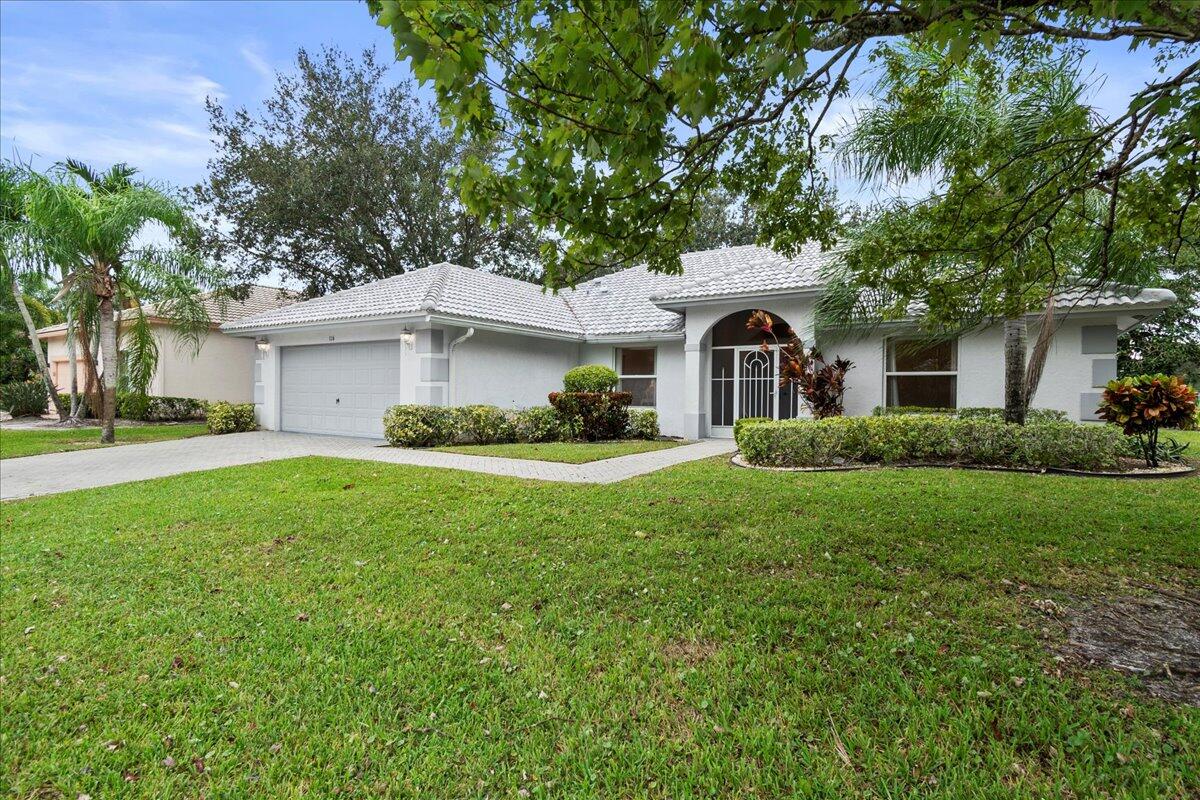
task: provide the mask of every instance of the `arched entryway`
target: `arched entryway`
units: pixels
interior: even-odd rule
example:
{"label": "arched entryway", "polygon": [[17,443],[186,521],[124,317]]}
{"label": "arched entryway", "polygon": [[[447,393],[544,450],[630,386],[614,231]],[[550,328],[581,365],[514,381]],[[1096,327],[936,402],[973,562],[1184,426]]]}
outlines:
{"label": "arched entryway", "polygon": [[[790,385],[780,388],[778,384],[779,354],[772,337],[759,330],[748,330],[747,321],[755,309],[747,309],[725,316],[712,327],[710,337],[710,384],[709,411],[713,435],[731,435],[733,423],[738,419],[752,417],[787,419],[797,417],[799,410],[798,398]],[[773,314],[775,335],[781,343],[792,337],[791,327],[786,321]],[[764,343],[771,345],[765,352],[761,347]]]}

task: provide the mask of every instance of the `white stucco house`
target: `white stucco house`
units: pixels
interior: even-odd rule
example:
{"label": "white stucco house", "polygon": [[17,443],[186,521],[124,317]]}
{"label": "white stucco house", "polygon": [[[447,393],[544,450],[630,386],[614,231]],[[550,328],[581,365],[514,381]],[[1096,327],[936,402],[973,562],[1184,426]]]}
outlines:
{"label": "white stucco house", "polygon": [[[220,324],[269,311],[297,301],[296,293],[274,287],[252,285],[243,301],[207,294],[203,302],[212,326],[202,341],[199,351],[178,342],[167,321],[160,316],[152,304],[143,307],[159,350],[157,367],[148,389],[149,395],[242,403],[252,402],[254,395],[252,373],[257,354],[253,341],[223,333]],[[46,345],[51,375],[60,393],[69,391],[70,373],[67,327],[65,323],[38,329],[38,336]],[[85,359],[77,352],[77,379],[81,392],[86,383],[87,368]],[[136,308],[121,311],[122,320],[131,320],[137,312]]]}
{"label": "white stucco house", "polygon": [[[254,399],[259,423],[266,429],[380,437],[384,410],[395,403],[458,405],[481,403],[513,408],[544,405],[570,367],[593,363],[614,366],[637,406],[657,409],[663,433],[690,438],[731,435],[734,421],[745,416],[792,417],[802,414],[794,397],[776,387],[777,354],[762,352],[744,325],[749,312],[760,307],[791,326],[807,344],[815,341],[828,357],[843,356],[854,362],[844,400],[848,415],[869,414],[876,405],[999,406],[1003,403],[1002,335],[998,326],[931,347],[913,345],[911,326],[894,325],[863,339],[834,341],[814,331],[814,305],[820,293],[823,255],[814,245],[790,259],[758,246],[743,246],[683,255],[683,275],[659,275],[637,267],[601,277],[554,295],[530,284],[444,263],[224,324],[223,333],[256,341],[258,357],[253,366]],[[1061,298],[1063,312],[1034,406],[1059,409],[1075,420],[1091,419],[1103,384],[1116,375],[1117,335],[1175,302],[1170,290],[1147,289],[1128,291],[1113,290]]]}

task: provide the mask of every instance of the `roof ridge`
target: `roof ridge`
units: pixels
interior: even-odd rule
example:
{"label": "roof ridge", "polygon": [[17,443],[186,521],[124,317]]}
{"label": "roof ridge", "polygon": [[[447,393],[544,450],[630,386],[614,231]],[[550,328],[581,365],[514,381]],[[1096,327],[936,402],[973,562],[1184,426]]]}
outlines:
{"label": "roof ridge", "polygon": [[448,272],[447,267],[458,266],[448,262],[440,262],[428,268],[436,268],[437,271],[418,307],[427,312],[436,311],[443,292]]}

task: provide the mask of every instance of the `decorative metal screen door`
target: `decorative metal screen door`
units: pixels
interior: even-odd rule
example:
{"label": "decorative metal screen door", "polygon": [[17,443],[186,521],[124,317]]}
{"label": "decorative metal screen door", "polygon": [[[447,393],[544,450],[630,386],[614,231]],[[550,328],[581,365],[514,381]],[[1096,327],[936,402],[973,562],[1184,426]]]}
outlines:
{"label": "decorative metal screen door", "polygon": [[756,417],[776,418],[776,383],[777,378],[775,367],[776,351],[766,352],[756,349],[738,350],[737,394],[737,418]]}

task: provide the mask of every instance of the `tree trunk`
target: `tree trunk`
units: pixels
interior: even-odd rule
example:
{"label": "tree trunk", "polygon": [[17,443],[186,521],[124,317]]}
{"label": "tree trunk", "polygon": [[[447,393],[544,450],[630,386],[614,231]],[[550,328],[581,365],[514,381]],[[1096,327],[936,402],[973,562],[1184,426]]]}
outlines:
{"label": "tree trunk", "polygon": [[102,390],[101,407],[98,411],[102,424],[101,443],[113,443],[115,439],[115,428],[117,365],[118,358],[117,350],[116,323],[111,293],[99,296],[99,344],[102,369],[100,377]]}
{"label": "tree trunk", "polygon": [[1019,314],[1015,317],[1007,319],[1003,323],[1005,374],[1005,400],[1004,416],[1007,423],[1024,424],[1026,415],[1026,367],[1027,325],[1023,314]]}
{"label": "tree trunk", "polygon": [[57,389],[51,377],[48,365],[39,340],[36,327],[25,303],[15,270],[12,275],[12,289],[16,303],[27,329],[28,334],[41,376],[52,404],[61,421],[65,421],[67,416],[57,393]]}
{"label": "tree trunk", "polygon": [[69,391],[70,401],[70,418],[78,421],[79,409],[77,354],[77,334],[74,313],[72,309],[67,316],[67,345],[69,365],[69,375],[70,387]]}
{"label": "tree trunk", "polygon": [[1048,355],[1050,345],[1056,332],[1058,325],[1054,316],[1054,293],[1048,295],[1046,308],[1041,320],[1037,336],[1031,350],[1025,378],[1025,406],[1027,410],[1032,402],[1040,382]]}

